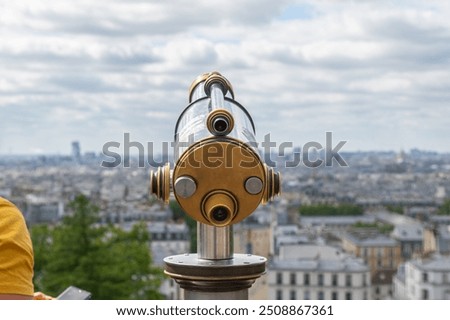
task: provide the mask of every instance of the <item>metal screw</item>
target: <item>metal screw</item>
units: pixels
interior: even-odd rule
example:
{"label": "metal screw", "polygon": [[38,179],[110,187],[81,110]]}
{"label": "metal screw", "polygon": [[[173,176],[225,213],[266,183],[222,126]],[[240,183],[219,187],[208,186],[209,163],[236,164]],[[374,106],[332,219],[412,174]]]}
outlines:
{"label": "metal screw", "polygon": [[197,187],[195,182],[191,177],[187,176],[182,176],[176,179],[174,187],[175,191],[175,192],[179,197],[184,198],[188,198],[192,196],[195,192]]}
{"label": "metal screw", "polygon": [[263,183],[261,179],[257,177],[254,177],[256,176],[248,178],[245,182],[245,188],[247,192],[254,195],[258,194],[262,191],[263,185]]}

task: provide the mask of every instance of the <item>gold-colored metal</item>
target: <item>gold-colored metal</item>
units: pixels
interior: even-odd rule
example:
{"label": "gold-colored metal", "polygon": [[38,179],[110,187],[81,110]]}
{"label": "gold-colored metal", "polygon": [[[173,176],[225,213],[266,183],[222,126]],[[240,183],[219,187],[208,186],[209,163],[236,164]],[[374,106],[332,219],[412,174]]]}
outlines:
{"label": "gold-colored metal", "polygon": [[217,71],[212,71],[214,72],[205,73],[197,77],[192,83],[189,89],[189,93],[188,94],[189,98],[189,102],[192,102],[192,96],[193,92],[197,86],[198,85],[203,82],[205,82],[206,87],[206,83],[210,84],[212,80],[219,81],[222,85],[226,91],[225,90],[224,96],[227,90],[228,91],[229,91],[232,97],[234,98],[234,92],[231,83]]}
{"label": "gold-colored metal", "polygon": [[165,203],[169,203],[171,182],[170,179],[170,165],[171,164],[167,163],[163,166],[157,168],[156,172],[152,170],[150,173],[150,193],[155,194],[157,198],[165,202]]}
{"label": "gold-colored metal", "polygon": [[265,204],[272,200],[275,196],[281,194],[280,173],[276,172],[271,168],[266,165],[264,165],[265,168],[267,181],[262,203]]}
{"label": "gold-colored metal", "polygon": [[[218,221],[212,218],[213,209],[220,205],[229,209],[232,216],[226,219],[226,225],[236,223],[242,220],[252,213],[262,201],[266,188],[266,169],[257,153],[249,146],[231,138],[223,138],[213,137],[201,141],[191,146],[181,157],[176,164],[173,173],[173,178],[175,182],[179,176],[190,176],[197,182],[197,190],[189,199],[181,198],[175,192],[175,197],[186,213],[199,222],[215,226],[224,226],[223,221]],[[257,194],[249,194],[245,188],[245,181],[250,177],[258,177],[264,184],[263,190]],[[216,194],[222,194],[219,197],[208,198]]]}
{"label": "gold-colored metal", "polygon": [[[207,127],[209,131],[210,132],[215,135],[226,135],[230,133],[233,129],[234,127],[234,119],[233,117],[227,110],[223,109],[216,109],[209,113],[207,120]],[[227,125],[227,126],[226,130],[220,132],[214,127],[215,123],[215,120],[220,118],[221,117],[225,119],[226,119]]]}
{"label": "gold-colored metal", "polygon": [[206,94],[209,96],[210,95],[210,91],[211,85],[215,83],[218,83],[222,86],[224,97],[229,90],[233,97],[234,97],[232,86],[230,82],[223,76],[218,72],[212,72],[207,78],[205,81],[204,89]]}
{"label": "gold-colored metal", "polygon": [[213,225],[218,227],[225,226],[229,225],[232,220],[233,220],[237,213],[237,202],[235,198],[231,193],[224,191],[214,191],[207,195],[204,200],[202,204],[202,213],[205,218],[210,221]]}

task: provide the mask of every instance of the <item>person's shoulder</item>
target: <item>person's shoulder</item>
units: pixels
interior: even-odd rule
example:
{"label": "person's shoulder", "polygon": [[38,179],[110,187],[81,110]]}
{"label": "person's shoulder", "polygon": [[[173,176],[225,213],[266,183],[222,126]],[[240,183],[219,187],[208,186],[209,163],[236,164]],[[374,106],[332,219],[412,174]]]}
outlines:
{"label": "person's shoulder", "polygon": [[16,206],[11,202],[8,200],[2,197],[0,197],[0,209],[15,209],[17,210]]}
{"label": "person's shoulder", "polygon": [[14,216],[21,217],[22,215],[18,208],[11,202],[8,200],[4,198],[0,197],[0,214],[2,214],[4,219],[5,215],[10,216]]}

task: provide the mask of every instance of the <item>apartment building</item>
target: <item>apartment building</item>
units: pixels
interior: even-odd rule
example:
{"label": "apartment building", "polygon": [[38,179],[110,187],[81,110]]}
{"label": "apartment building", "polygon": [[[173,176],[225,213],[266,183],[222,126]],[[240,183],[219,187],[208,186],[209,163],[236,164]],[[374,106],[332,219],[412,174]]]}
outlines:
{"label": "apartment building", "polygon": [[415,299],[426,300],[430,299],[437,300],[450,300],[450,256],[444,256],[437,254],[424,258],[411,260],[400,266],[398,271],[394,278],[394,297],[397,299]]}
{"label": "apartment building", "polygon": [[280,247],[280,254],[270,262],[268,276],[269,299],[284,300],[360,300],[371,298],[370,270],[360,259],[350,256],[337,248],[325,245],[288,245]]}
{"label": "apartment building", "polygon": [[386,299],[392,297],[392,278],[396,272],[398,267],[402,261],[400,244],[395,240],[379,232],[375,229],[371,230],[365,228],[360,230],[351,230],[342,234],[342,246],[345,251],[353,254],[358,257],[362,258],[365,263],[370,269],[372,289],[372,299]]}

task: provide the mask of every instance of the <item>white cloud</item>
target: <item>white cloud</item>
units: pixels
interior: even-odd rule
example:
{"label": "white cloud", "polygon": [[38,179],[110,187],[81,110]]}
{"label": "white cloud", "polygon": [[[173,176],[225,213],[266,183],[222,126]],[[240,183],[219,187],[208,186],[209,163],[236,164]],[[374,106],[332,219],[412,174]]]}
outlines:
{"label": "white cloud", "polygon": [[[187,91],[191,82],[199,73],[218,69],[233,82],[237,100],[246,106],[253,116],[259,133],[272,132],[279,139],[302,143],[329,130],[347,135],[344,139],[352,140],[354,149],[388,149],[416,147],[426,148],[431,139],[435,149],[450,151],[450,146],[445,137],[450,133],[445,124],[450,98],[450,6],[442,1],[408,1],[392,3],[387,1],[271,1],[244,0],[237,5],[229,2],[207,1],[78,1],[45,1],[3,2],[0,6],[0,119],[13,119],[3,125],[0,152],[30,150],[28,143],[46,152],[69,151],[70,141],[78,139],[91,150],[114,137],[119,137],[127,130],[144,139],[171,139],[176,118],[187,103]],[[25,131],[16,128],[32,126],[32,137]],[[364,139],[364,132],[370,130],[370,139]]]}

